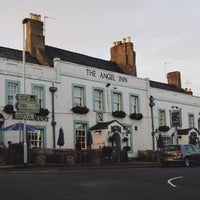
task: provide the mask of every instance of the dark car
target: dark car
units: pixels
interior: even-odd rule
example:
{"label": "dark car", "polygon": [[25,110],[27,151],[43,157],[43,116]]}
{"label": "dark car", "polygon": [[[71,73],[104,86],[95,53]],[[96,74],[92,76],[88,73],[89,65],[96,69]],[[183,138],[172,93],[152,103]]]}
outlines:
{"label": "dark car", "polygon": [[163,166],[167,166],[170,164],[182,164],[188,167],[193,163],[199,163],[200,165],[200,150],[195,146],[191,144],[182,144],[178,145],[166,145],[160,153],[160,161],[162,165]]}

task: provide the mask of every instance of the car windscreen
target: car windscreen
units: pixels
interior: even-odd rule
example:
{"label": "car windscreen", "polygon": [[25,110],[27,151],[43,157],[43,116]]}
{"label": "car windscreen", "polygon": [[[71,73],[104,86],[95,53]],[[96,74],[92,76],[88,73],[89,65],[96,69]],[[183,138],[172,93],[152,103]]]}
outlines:
{"label": "car windscreen", "polygon": [[164,149],[164,151],[180,151],[180,146],[178,145],[174,145],[172,146],[166,146]]}

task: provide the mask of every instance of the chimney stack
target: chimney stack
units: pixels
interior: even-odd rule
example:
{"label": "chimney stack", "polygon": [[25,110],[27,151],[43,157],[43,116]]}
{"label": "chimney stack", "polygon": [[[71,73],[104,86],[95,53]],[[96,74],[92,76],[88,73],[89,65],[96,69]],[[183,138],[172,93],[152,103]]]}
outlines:
{"label": "chimney stack", "polygon": [[167,76],[168,84],[175,85],[177,87],[181,88],[181,75],[179,71],[173,71],[175,72],[171,72],[167,74]]}
{"label": "chimney stack", "polygon": [[30,20],[27,22],[26,27],[26,50],[32,55],[30,56],[36,57],[36,48],[40,48],[44,50],[45,48],[45,39],[43,35],[43,22],[41,21],[41,17],[42,16],[31,13],[29,15]]}
{"label": "chimney stack", "polygon": [[111,57],[111,61],[114,62],[116,62],[120,68],[121,68],[124,73],[128,75],[137,76],[136,65],[135,51],[133,49],[133,44],[130,37],[128,37],[126,42],[126,38],[123,38],[123,42],[121,41],[117,41],[113,43],[113,47],[110,48]]}
{"label": "chimney stack", "polygon": [[29,15],[29,19],[26,23],[26,51],[27,51],[40,62],[40,64],[47,66],[51,66],[53,65],[51,61],[47,55],[46,56],[45,47],[45,38],[43,34],[43,23],[41,20],[41,15],[30,13]]}

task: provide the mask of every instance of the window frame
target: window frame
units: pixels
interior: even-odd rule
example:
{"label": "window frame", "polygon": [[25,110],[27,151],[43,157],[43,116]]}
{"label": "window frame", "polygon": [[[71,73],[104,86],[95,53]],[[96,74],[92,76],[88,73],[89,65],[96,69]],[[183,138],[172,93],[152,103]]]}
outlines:
{"label": "window frame", "polygon": [[[5,80],[5,102],[7,106],[9,102],[8,96],[9,96],[8,90],[9,92],[9,84],[15,84],[17,87],[17,91],[15,95],[18,94],[22,93],[21,92],[20,88],[21,88],[20,82],[19,81],[9,80]],[[9,105],[14,105],[15,100],[14,99],[15,99],[13,95],[13,102],[14,103]]]}
{"label": "window frame", "polygon": [[[92,94],[93,98],[93,110],[96,112],[105,112],[105,90],[102,88],[98,87],[94,87],[92,88],[92,92],[93,96]],[[94,106],[96,105],[95,102],[96,102],[95,95],[95,91],[98,91],[96,90],[101,91],[102,96],[101,103],[102,107],[103,108],[99,109]]]}
{"label": "window frame", "polygon": [[[40,130],[36,131],[36,132],[40,133],[40,135],[41,133],[43,138],[41,148],[46,148],[47,147],[46,140],[47,140],[46,137],[47,139],[46,132],[46,127],[44,126],[38,126],[36,127]],[[28,135],[27,136],[28,138]]]}
{"label": "window frame", "polygon": [[[123,93],[121,91],[115,90],[111,90],[111,97],[112,103],[111,101],[112,105],[112,112],[119,111],[124,111],[123,97]],[[117,110],[115,109],[114,100],[114,95],[116,94],[120,95],[120,99],[119,106],[120,106],[119,110]]]}
{"label": "window frame", "polygon": [[41,88],[42,90],[42,99],[43,103],[42,101],[42,107],[41,104],[39,102],[39,98],[38,96],[38,101],[40,108],[46,108],[46,100],[45,96],[46,92],[45,90],[45,86],[40,84],[31,84],[31,91],[33,95],[38,95],[36,94],[35,93],[35,88]]}
{"label": "window frame", "polygon": [[[194,113],[188,113],[188,127],[190,128],[194,128],[195,126],[195,117]],[[192,121],[191,122],[191,120],[192,120]],[[192,126],[191,127],[191,125],[192,125]]]}
{"label": "window frame", "polygon": [[[167,110],[160,108],[158,110],[158,126],[162,126],[166,125],[166,111]],[[162,124],[161,122],[161,115],[163,112],[163,117],[162,115],[163,119],[162,118],[163,122]]]}
{"label": "window frame", "polygon": [[[77,139],[76,128],[77,125],[84,125],[85,127],[85,138],[83,143],[83,140],[80,140],[81,146],[82,151],[83,150],[87,149],[87,135],[89,127],[89,123],[88,121],[74,120],[73,122],[74,136],[74,147],[75,147]],[[83,146],[84,143],[84,148]],[[80,137],[78,138],[80,139]]]}
{"label": "window frame", "polygon": [[76,105],[75,104],[75,89],[76,87],[79,88],[83,89],[82,105],[78,105],[81,107],[85,107],[86,105],[86,86],[81,84],[72,84],[72,107],[78,106]]}
{"label": "window frame", "polygon": [[[130,113],[140,113],[140,96],[137,94],[131,94],[133,93],[129,94],[129,105]],[[133,107],[136,106],[131,103],[132,101],[131,102],[132,97],[137,98],[136,112],[134,112]]]}

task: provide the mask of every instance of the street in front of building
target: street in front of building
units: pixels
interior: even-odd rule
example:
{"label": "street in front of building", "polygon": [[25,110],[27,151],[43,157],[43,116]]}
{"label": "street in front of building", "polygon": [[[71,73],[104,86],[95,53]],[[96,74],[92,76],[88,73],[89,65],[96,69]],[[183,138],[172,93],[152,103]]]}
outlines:
{"label": "street in front of building", "polygon": [[151,168],[138,168],[104,169],[76,170],[70,170],[65,167],[59,168],[51,167],[53,168],[19,168],[2,170],[0,173],[1,186],[0,188],[1,198],[6,199],[30,199],[28,200],[36,199],[49,200],[54,199],[82,200],[86,199],[88,200],[93,199],[98,200],[103,199],[107,200],[113,199],[117,200],[136,199],[144,200],[149,199],[158,200],[156,199],[168,200],[183,199],[181,200],[190,199],[194,200],[199,199],[200,192],[199,189],[199,182],[200,176],[199,171],[200,167],[196,166],[191,168],[179,167],[159,168],[161,167]]}

